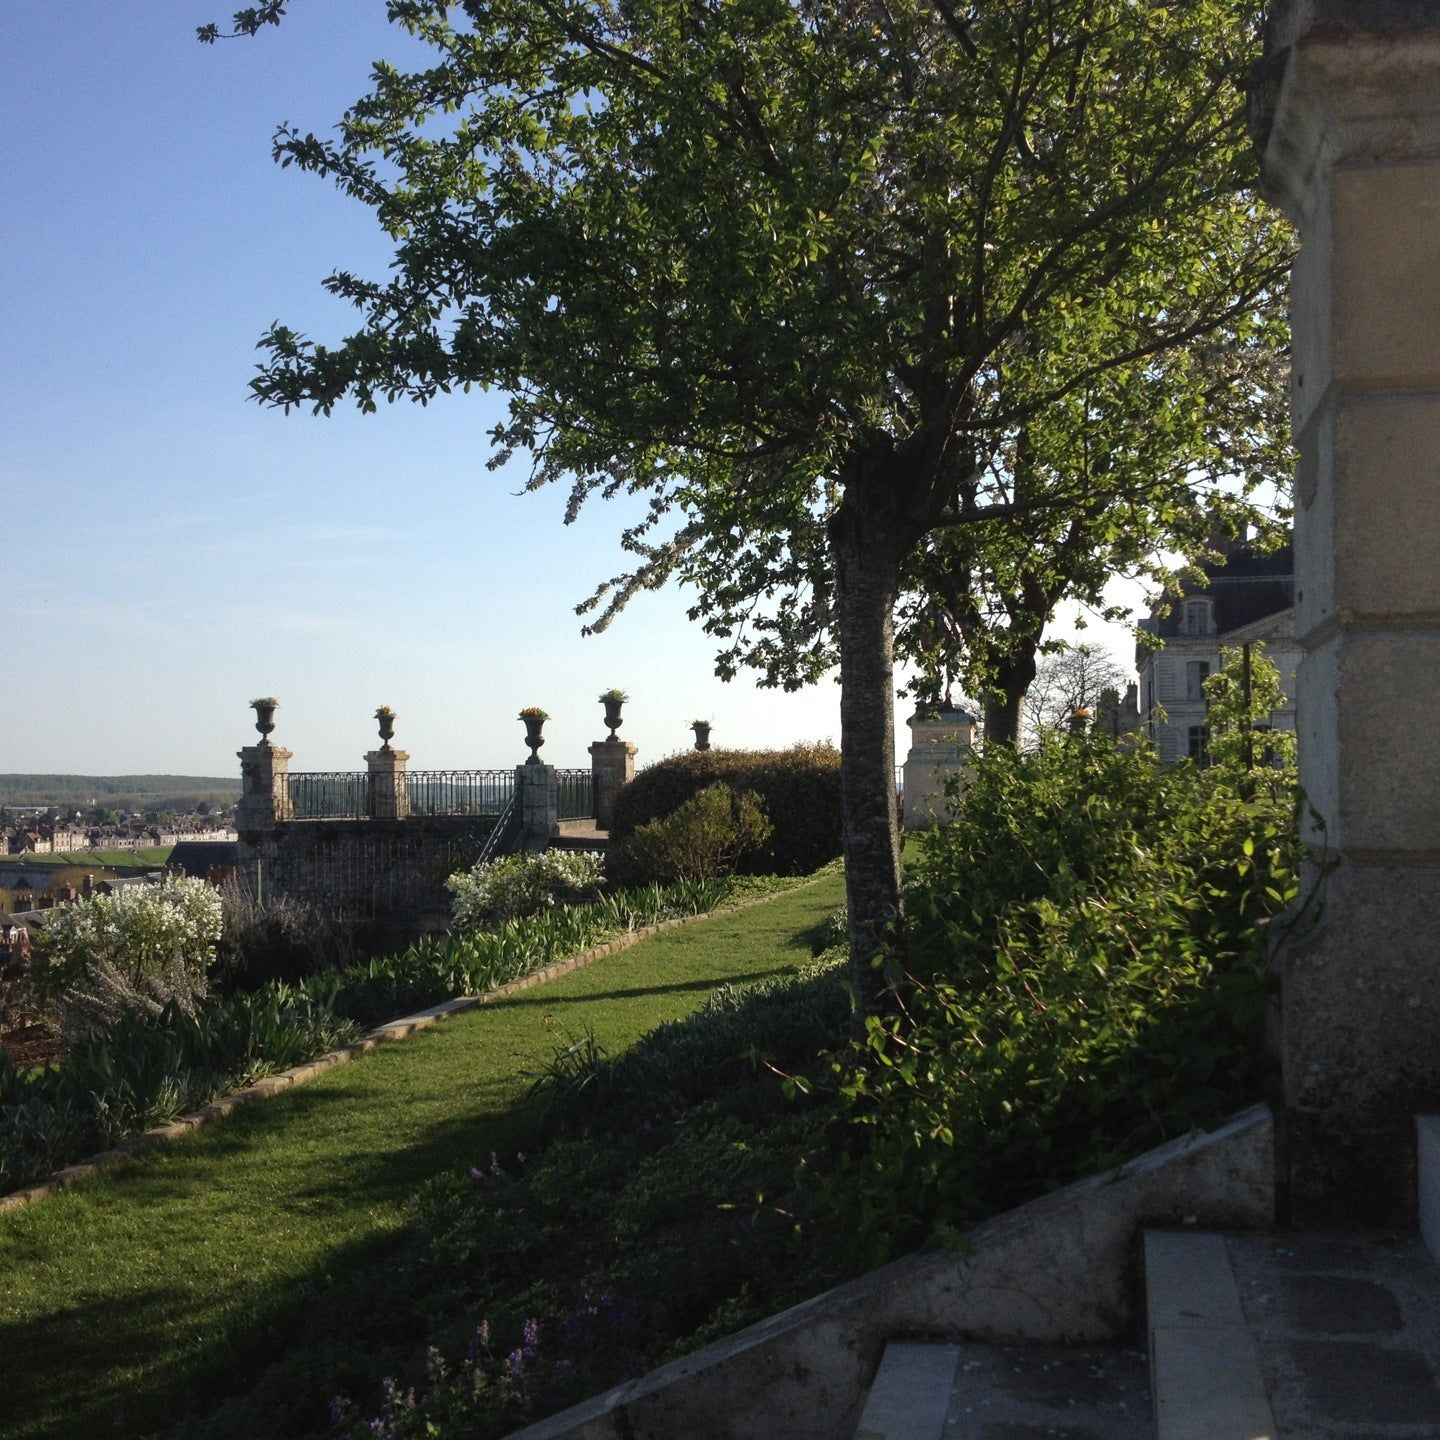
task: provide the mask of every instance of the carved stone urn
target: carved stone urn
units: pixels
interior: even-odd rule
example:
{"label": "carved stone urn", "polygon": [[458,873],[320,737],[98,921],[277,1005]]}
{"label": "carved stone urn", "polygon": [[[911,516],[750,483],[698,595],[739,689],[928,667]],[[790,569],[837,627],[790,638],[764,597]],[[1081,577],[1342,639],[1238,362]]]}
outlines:
{"label": "carved stone urn", "polygon": [[250,703],[256,714],[255,727],[262,737],[262,742],[268,744],[268,737],[274,728],[274,714],[280,702],[272,697],[253,699]]}
{"label": "carved stone urn", "polygon": [[608,739],[613,741],[618,738],[616,733],[623,723],[621,716],[623,706],[628,699],[628,695],[613,689],[602,694],[599,698],[604,708],[604,719],[609,731]]}
{"label": "carved stone urn", "polygon": [[529,760],[538,762],[538,750],[545,743],[542,732],[544,723],[550,716],[539,707],[527,707],[518,714],[525,726],[526,732],[526,742],[530,749]]}
{"label": "carved stone urn", "polygon": [[695,742],[694,747],[696,751],[708,751],[711,747],[710,740],[711,722],[697,720],[692,723],[691,728],[695,735]]}
{"label": "carved stone urn", "polygon": [[374,715],[379,727],[378,733],[382,741],[382,750],[387,751],[391,750],[390,741],[394,735],[394,723],[396,712],[391,708],[383,705],[377,709]]}

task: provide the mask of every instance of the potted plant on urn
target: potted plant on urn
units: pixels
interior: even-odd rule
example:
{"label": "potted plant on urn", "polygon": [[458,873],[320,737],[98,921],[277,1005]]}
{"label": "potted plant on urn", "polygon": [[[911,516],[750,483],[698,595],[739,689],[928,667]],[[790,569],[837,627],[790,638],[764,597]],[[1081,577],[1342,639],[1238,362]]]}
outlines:
{"label": "potted plant on urn", "polygon": [[702,720],[694,720],[690,727],[695,735],[695,751],[707,751],[711,748],[710,741],[711,722]]}
{"label": "potted plant on urn", "polygon": [[627,693],[617,688],[611,688],[601,693],[599,699],[604,708],[605,722],[609,730],[608,740],[613,741],[617,739],[616,733],[623,723],[621,716],[622,708],[629,698]]}
{"label": "potted plant on urn", "polygon": [[268,744],[268,738],[274,727],[274,713],[280,702],[275,697],[260,697],[249,702],[256,713],[256,728],[262,737],[262,743]]}
{"label": "potted plant on urn", "polygon": [[379,735],[382,741],[382,750],[390,751],[390,742],[394,734],[394,721],[397,713],[391,706],[381,704],[373,714],[379,726]]}
{"label": "potted plant on urn", "polygon": [[542,733],[544,723],[549,717],[548,712],[538,706],[528,706],[521,710],[518,717],[524,723],[526,730],[526,742],[531,752],[529,759],[538,762],[538,750],[545,743]]}

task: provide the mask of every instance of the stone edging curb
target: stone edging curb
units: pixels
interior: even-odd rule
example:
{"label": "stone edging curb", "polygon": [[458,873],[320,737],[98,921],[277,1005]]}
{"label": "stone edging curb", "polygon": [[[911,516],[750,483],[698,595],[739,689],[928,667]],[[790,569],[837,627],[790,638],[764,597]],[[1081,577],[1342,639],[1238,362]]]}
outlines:
{"label": "stone edging curb", "polygon": [[478,1008],[555,979],[627,949],[652,936],[702,920],[744,911],[807,888],[828,877],[818,876],[778,892],[751,898],[693,915],[677,917],[632,931],[476,996],[463,996],[372,1028],[355,1043],[256,1082],[213,1101],[194,1112],[131,1137],[110,1150],[82,1159],[32,1184],[0,1197],[0,1216],[16,1211],[190,1134],[255,1101],[271,1098],[367,1053],[383,1043],[402,1040],[455,1013]]}

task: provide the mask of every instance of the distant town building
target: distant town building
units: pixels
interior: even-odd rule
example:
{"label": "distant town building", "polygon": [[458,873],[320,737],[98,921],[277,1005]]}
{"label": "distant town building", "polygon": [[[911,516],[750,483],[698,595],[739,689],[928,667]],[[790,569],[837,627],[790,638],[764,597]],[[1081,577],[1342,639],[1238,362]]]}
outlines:
{"label": "distant town building", "polygon": [[1222,559],[1202,567],[1204,579],[1183,581],[1180,595],[1168,611],[1140,621],[1140,628],[1161,640],[1159,648],[1137,644],[1140,721],[1163,762],[1189,758],[1203,764],[1208,758],[1207,702],[1203,682],[1220,668],[1222,651],[1263,641],[1266,656],[1276,665],[1286,701],[1269,720],[1274,729],[1295,730],[1296,669],[1301,653],[1294,636],[1294,565],[1292,544],[1263,553],[1247,540],[1224,540],[1213,543]]}

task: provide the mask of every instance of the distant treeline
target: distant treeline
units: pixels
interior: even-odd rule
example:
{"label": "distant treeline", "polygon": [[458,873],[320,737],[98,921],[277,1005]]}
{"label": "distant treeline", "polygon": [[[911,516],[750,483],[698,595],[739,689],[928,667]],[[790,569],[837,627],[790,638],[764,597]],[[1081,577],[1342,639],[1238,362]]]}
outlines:
{"label": "distant treeline", "polygon": [[87,809],[93,805],[111,809],[159,809],[193,810],[202,800],[214,808],[232,805],[240,798],[240,780],[230,778],[163,775],[87,776],[75,775],[0,774],[0,806],[53,806],[63,809]]}

